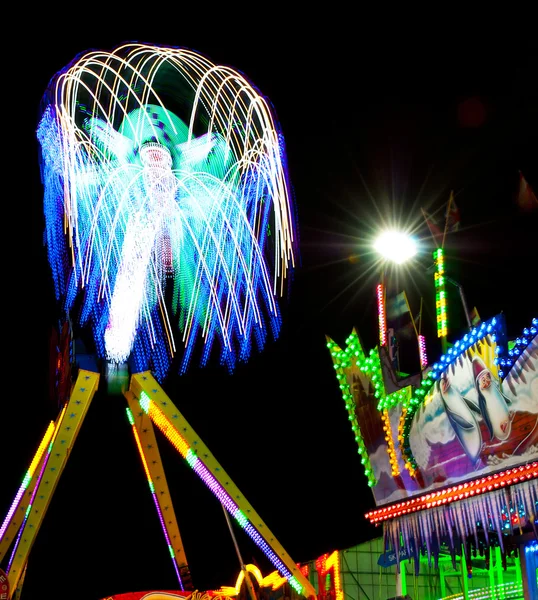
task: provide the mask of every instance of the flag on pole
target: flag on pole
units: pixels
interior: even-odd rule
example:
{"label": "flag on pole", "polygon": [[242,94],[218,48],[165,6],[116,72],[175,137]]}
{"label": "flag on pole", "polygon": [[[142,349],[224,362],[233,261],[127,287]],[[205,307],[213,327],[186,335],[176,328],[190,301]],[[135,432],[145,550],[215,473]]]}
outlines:
{"label": "flag on pole", "polygon": [[460,219],[460,215],[459,210],[454,200],[454,196],[453,191],[451,191],[445,212],[445,221],[443,233],[442,243],[441,247],[444,248],[445,240],[447,233],[451,233],[455,231],[459,228]]}
{"label": "flag on pole", "polygon": [[435,244],[438,248],[442,246],[443,236],[443,231],[436,217],[427,212],[423,209],[421,209],[426,223],[429,229]]}
{"label": "flag on pole", "polygon": [[444,224],[440,222],[440,219],[422,209],[423,216],[432,236],[432,237],[437,248],[443,248],[446,234],[455,232],[459,229],[461,218],[459,207],[455,203],[453,191],[451,191],[450,196],[445,209],[444,216]]}
{"label": "flag on pole", "polygon": [[445,234],[454,232],[458,230],[460,225],[461,217],[459,209],[456,204],[453,195],[452,191],[450,197],[445,214]]}
{"label": "flag on pole", "polygon": [[533,190],[524,177],[521,171],[519,171],[519,188],[517,200],[518,205],[522,210],[527,211],[538,208],[538,200]]}
{"label": "flag on pole", "polygon": [[388,328],[389,353],[389,357],[392,365],[395,371],[399,371],[399,349],[395,332],[393,328]]}
{"label": "flag on pole", "polygon": [[472,310],[469,316],[470,320],[472,326],[475,327],[481,323],[481,319],[477,309],[476,305]]}
{"label": "flag on pole", "polygon": [[414,318],[413,316],[405,290],[404,290],[391,299],[387,304],[387,320],[392,322],[396,337],[410,339],[414,334],[418,335],[417,325],[419,325],[421,316],[421,311]]}
{"label": "flag on pole", "polygon": [[396,330],[396,336],[400,338],[411,339],[418,335],[418,327],[420,323],[421,313],[418,313],[414,318],[410,312],[409,315],[409,320],[401,325]]}
{"label": "flag on pole", "polygon": [[393,320],[404,314],[409,311],[409,308],[405,292],[404,290],[389,300],[388,301],[386,307],[386,315],[388,320]]}

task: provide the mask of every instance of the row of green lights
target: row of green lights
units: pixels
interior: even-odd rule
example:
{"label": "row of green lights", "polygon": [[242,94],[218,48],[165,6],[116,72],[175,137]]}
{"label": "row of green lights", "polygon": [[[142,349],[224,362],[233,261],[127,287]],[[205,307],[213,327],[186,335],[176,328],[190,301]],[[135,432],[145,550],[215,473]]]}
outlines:
{"label": "row of green lights", "polygon": [[401,390],[397,390],[388,395],[381,399],[376,408],[381,412],[384,410],[389,410],[397,405],[401,404],[405,404],[409,399],[409,385],[407,387]]}
{"label": "row of green lights", "polygon": [[378,348],[370,350],[369,357],[361,361],[357,360],[357,365],[362,372],[370,376],[370,379],[374,387],[374,396],[380,402],[384,400],[386,395],[383,378],[379,353]]}
{"label": "row of green lights", "polygon": [[414,471],[417,467],[417,465],[412,454],[409,441],[409,437],[413,416],[423,403],[427,393],[429,392],[434,382],[431,370],[425,379],[423,379],[420,386],[416,388],[410,398],[403,404],[406,410],[403,414],[403,422],[401,428],[401,439],[400,443],[402,455],[407,468]]}
{"label": "row of green lights", "polygon": [[[466,597],[470,600],[480,600],[488,598],[494,600],[505,598],[520,598],[523,591],[522,583],[518,582],[502,583],[492,587],[479,588],[474,590],[469,590]],[[464,600],[465,596],[462,594],[456,594],[443,598],[439,600]]]}
{"label": "row of green lights", "polygon": [[355,404],[354,399],[345,375],[344,369],[352,367],[354,358],[357,366],[362,370],[360,364],[366,364],[368,360],[365,356],[356,333],[352,333],[346,341],[347,346],[345,350],[341,350],[334,342],[329,341],[326,347],[330,350],[336,372],[336,375],[351,425],[355,439],[358,445],[358,450],[367,480],[370,488],[377,484],[367,450],[363,440],[358,422],[355,413]]}
{"label": "row of green lights", "polygon": [[387,410],[399,404],[406,406],[408,418],[405,420],[403,442],[401,447],[403,459],[415,468],[417,467],[409,447],[408,438],[412,417],[422,403],[427,392],[433,383],[429,376],[423,381],[421,386],[410,395],[408,390],[399,390],[387,396],[384,385],[378,348],[371,350],[368,357],[365,356],[355,331],[346,340],[346,349],[342,350],[333,342],[328,342],[327,346],[331,352],[340,388],[358,445],[361,458],[370,487],[376,484],[371,465],[355,414],[355,403],[345,375],[344,369],[352,367],[354,357],[356,366],[364,373],[369,375],[375,389],[374,394],[379,401],[377,407],[379,411]]}
{"label": "row of green lights", "polygon": [[437,337],[446,337],[447,331],[446,295],[445,286],[444,267],[443,250],[439,248],[433,252],[433,257],[437,270],[434,276],[436,291],[436,310],[437,332]]}
{"label": "row of green lights", "polygon": [[371,487],[377,483],[369,458],[355,413],[355,402],[344,371],[355,364],[361,372],[368,376],[374,387],[374,395],[378,400],[377,409],[381,412],[400,404],[406,409],[399,437],[402,455],[407,467],[415,470],[417,466],[411,451],[409,441],[409,434],[414,414],[422,404],[434,381],[430,372],[417,388],[410,394],[408,389],[399,390],[387,395],[384,385],[378,348],[370,350],[368,357],[365,355],[356,333],[354,331],[346,340],[346,349],[342,350],[332,341],[327,342],[327,346],[331,353],[338,382],[358,446],[368,483]]}

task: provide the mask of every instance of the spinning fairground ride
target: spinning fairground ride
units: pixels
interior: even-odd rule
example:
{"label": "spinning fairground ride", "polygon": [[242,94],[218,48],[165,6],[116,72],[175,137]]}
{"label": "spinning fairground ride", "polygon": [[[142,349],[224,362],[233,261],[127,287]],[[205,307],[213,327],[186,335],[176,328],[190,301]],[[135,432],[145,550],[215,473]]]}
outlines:
{"label": "spinning fairground ride", "polygon": [[[455,600],[486,598],[538,599],[538,554],[537,529],[538,501],[538,319],[534,318],[517,338],[509,339],[503,314],[471,325],[461,338],[450,344],[437,363],[428,365],[424,336],[416,335],[422,370],[414,375],[399,373],[390,355],[385,290],[378,285],[379,345],[366,352],[355,329],[342,347],[327,337],[328,346],[364,470],[377,507],[365,515],[372,524],[382,525],[387,558],[382,564],[396,564],[396,595],[406,595],[406,564],[412,564],[415,576],[422,568],[441,580],[442,597]],[[439,247],[434,253],[438,337],[447,337],[447,314],[443,250]],[[450,577],[457,580],[450,593],[445,584]]]}
{"label": "spinning fairground ride", "polygon": [[[247,361],[252,349],[262,350],[268,337],[278,337],[281,317],[277,300],[287,288],[297,252],[294,210],[287,173],[284,141],[269,103],[242,75],[230,68],[216,65],[195,51],[128,42],[110,51],[85,51],[52,78],[43,98],[37,133],[40,146],[47,250],[58,304],[62,315],[57,343],[55,392],[61,408],[56,419],[49,425],[0,529],[0,594],[8,600],[20,595],[28,558],[68,458],[104,374],[109,390],[125,397],[127,413],[178,580],[178,597],[195,593],[156,440],[156,426],[221,503],[224,509],[259,547],[276,570],[270,579],[272,587],[289,586],[288,595],[314,597],[316,591],[160,385],[179,355],[182,375],[196,356],[203,367],[216,354],[231,373],[238,361]],[[98,369],[82,368],[73,361],[73,340],[77,329],[91,332]],[[176,349],[176,331],[180,332],[182,353]],[[248,586],[249,569],[242,570]]]}

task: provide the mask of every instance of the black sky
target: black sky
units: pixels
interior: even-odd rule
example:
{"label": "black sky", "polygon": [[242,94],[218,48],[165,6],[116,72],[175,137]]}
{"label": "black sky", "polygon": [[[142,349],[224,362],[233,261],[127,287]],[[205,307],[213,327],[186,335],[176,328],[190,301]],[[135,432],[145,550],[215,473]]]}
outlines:
{"label": "black sky", "polygon": [[[438,31],[411,35],[353,26],[344,18],[296,27],[284,24],[224,36],[219,25],[164,30],[153,22],[143,26],[110,28],[112,34],[93,28],[42,30],[25,41],[32,61],[15,60],[5,76],[11,91],[2,95],[7,185],[4,197],[8,210],[4,248],[4,312],[6,316],[3,411],[0,420],[0,515],[2,521],[49,420],[57,413],[47,396],[48,336],[55,319],[52,285],[42,241],[42,198],[35,133],[40,99],[51,77],[81,52],[90,48],[111,49],[125,40],[188,47],[241,71],[272,101],[287,144],[289,171],[297,206],[301,253],[289,299],[282,304],[284,322],[281,337],[231,376],[214,366],[170,377],[163,387],[292,557],[299,563],[380,535],[363,517],[375,504],[365,479],[325,343],[325,334],[342,343],[355,325],[368,350],[376,344],[375,273],[367,245],[379,224],[397,219],[414,225],[425,246],[412,271],[393,281],[396,288],[406,289],[413,309],[424,298],[424,320],[433,362],[440,356],[433,332],[433,280],[429,272],[432,243],[419,209],[440,210],[452,189],[461,212],[461,230],[447,238],[447,272],[463,286],[469,307],[476,306],[484,320],[504,311],[510,336],[516,336],[537,314],[536,281],[538,209],[524,212],[516,202],[519,170],[538,191],[538,98],[536,42],[520,31],[466,30],[440,36]],[[94,600],[115,593],[178,586],[125,415],[123,399],[96,394],[31,554],[22,599],[33,600],[51,588],[50,597]],[[161,449],[195,586],[201,590],[232,584],[240,567],[220,504],[163,441]],[[245,562],[257,561],[268,574],[264,558],[243,533],[235,530]],[[464,334],[464,321],[455,295],[453,340]]]}

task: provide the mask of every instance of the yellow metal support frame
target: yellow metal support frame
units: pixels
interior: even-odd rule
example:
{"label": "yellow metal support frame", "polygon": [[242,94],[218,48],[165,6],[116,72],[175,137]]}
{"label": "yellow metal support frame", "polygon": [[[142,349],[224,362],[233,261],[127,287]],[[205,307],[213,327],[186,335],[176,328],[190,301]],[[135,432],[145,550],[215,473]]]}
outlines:
{"label": "yellow metal support frame", "polygon": [[[157,488],[156,498],[160,515],[167,515],[161,519],[170,543],[170,551],[177,565],[182,579],[190,580],[188,565],[153,428],[154,422],[192,467],[192,461],[200,461],[204,471],[220,488],[220,498],[214,486],[208,486],[232,517],[238,519],[243,527],[248,526],[257,538],[262,538],[270,550],[268,558],[275,564],[283,565],[291,575],[288,579],[293,588],[307,598],[316,598],[316,591],[269,529],[149,371],[131,375],[129,389],[123,392],[133,418],[134,434],[148,480]],[[100,376],[95,372],[80,370],[68,401],[57,418],[48,448],[44,451],[25,490],[18,499],[0,542],[0,561],[11,551],[7,573],[11,600],[21,591],[29,555],[57,485],[91,402],[98,388]],[[230,509],[230,503],[239,509],[234,514]],[[194,469],[197,474],[203,478],[199,470]],[[180,439],[181,449],[176,443]],[[223,497],[230,502],[222,502]]]}
{"label": "yellow metal support frame", "polygon": [[[55,490],[92,399],[98,387],[99,377],[97,373],[81,370],[78,375],[69,400],[60,415],[48,451],[44,453],[32,493],[25,495],[26,507],[23,518],[17,528],[18,533],[16,538],[13,542],[12,557],[7,575],[12,593],[18,588],[19,582],[24,573],[29,555]],[[2,539],[0,544],[4,548]],[[19,517],[21,512],[19,508]]]}

